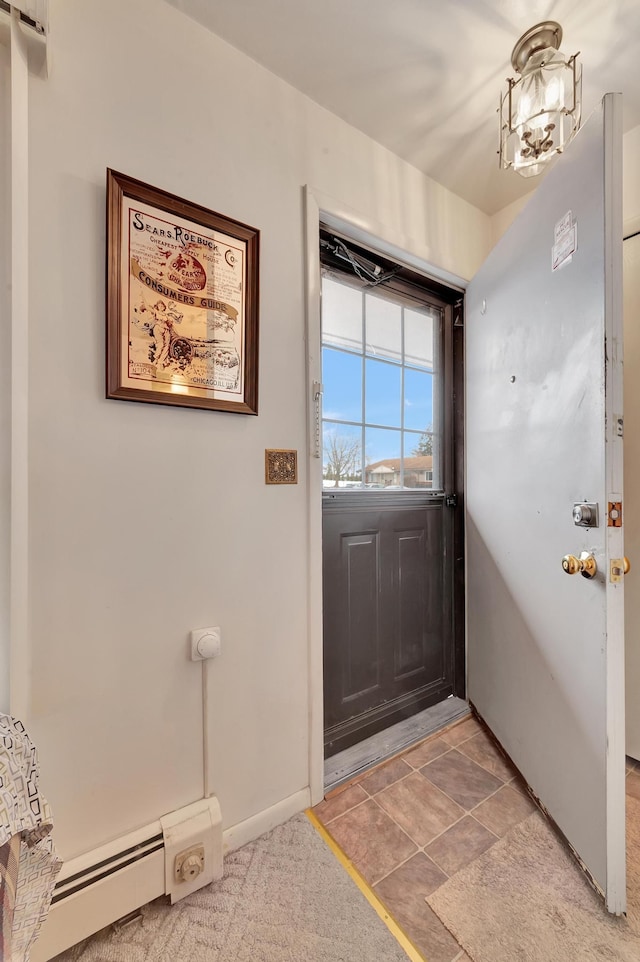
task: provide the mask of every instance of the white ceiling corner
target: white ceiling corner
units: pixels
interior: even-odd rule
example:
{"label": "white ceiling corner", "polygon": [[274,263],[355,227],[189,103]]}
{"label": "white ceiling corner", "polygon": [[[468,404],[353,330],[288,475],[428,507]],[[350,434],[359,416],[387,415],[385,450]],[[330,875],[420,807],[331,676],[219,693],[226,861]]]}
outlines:
{"label": "white ceiling corner", "polygon": [[192,18],[467,201],[491,215],[534,188],[536,181],[497,168],[498,98],[508,76],[514,76],[509,55],[522,32],[541,20],[556,19],[564,29],[563,52],[569,55],[580,51],[583,65],[583,113],[587,115],[607,91],[623,92],[624,131],[640,124],[640,0],[468,0],[288,0],[166,0]]}

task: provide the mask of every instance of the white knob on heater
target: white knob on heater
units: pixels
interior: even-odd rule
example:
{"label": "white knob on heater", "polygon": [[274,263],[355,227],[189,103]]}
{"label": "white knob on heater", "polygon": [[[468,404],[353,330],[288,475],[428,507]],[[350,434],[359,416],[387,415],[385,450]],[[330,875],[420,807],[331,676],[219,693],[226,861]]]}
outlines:
{"label": "white knob on heater", "polygon": [[192,854],[186,858],[182,864],[181,871],[182,879],[185,881],[191,881],[197,877],[204,870],[202,858],[195,854]]}

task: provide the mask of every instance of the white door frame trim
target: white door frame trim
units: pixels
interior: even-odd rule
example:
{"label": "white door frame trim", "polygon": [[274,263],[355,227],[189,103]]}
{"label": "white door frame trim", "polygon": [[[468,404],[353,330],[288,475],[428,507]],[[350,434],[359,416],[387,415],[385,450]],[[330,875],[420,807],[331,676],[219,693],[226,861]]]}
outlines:
{"label": "white door frame trim", "polygon": [[321,382],[320,268],[319,249],[319,226],[321,221],[336,230],[346,232],[356,241],[375,246],[377,250],[426,275],[460,291],[465,289],[466,281],[455,274],[436,267],[429,260],[431,252],[427,247],[308,185],[304,189],[305,235],[305,279],[307,364],[308,486],[307,524],[308,544],[308,614],[309,780],[311,805],[317,804],[324,796],[322,588],[322,460],[315,452],[316,417],[322,413],[315,398],[314,382]]}
{"label": "white door frame trim", "polygon": [[[608,500],[614,501],[623,488],[623,454],[615,457],[612,452],[623,447],[623,438],[619,436],[614,418],[623,408],[623,342],[623,278],[622,274],[623,214],[622,184],[623,142],[622,119],[622,95],[606,94],[604,99],[605,151],[605,270],[609,276],[605,291],[605,333],[609,362],[605,366],[606,389],[605,399],[607,456],[606,461]],[[625,811],[625,767],[620,768],[618,759],[625,754],[626,715],[625,702],[625,658],[623,652],[609,656],[607,662],[606,719],[608,736],[606,766],[610,800],[606,815],[608,832],[606,901],[609,912],[621,915],[627,908],[625,841],[626,828],[624,814],[621,819],[618,814]],[[606,585],[608,607],[607,646],[624,642],[624,584],[613,584],[609,578]],[[624,556],[624,528],[606,527],[609,557]],[[614,597],[621,594],[623,600],[615,605]],[[620,144],[617,152],[612,145]]]}
{"label": "white door frame trim", "polygon": [[10,670],[9,711],[24,720],[28,717],[30,660],[29,635],[28,535],[29,531],[28,497],[29,419],[28,415],[29,333],[29,163],[29,55],[27,39],[20,24],[18,9],[13,8],[11,20],[11,298],[11,412],[10,630],[9,665]]}

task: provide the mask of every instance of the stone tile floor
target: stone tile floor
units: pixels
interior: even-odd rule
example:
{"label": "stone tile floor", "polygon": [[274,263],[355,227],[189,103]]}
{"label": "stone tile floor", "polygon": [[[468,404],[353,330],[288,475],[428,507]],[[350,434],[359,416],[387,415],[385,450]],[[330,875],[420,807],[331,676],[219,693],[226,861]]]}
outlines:
{"label": "stone tile floor", "polygon": [[[478,857],[534,811],[534,805],[518,775],[477,720],[469,716],[330,793],[314,812],[428,962],[468,962],[468,957],[424,900],[456,872]],[[640,798],[640,764],[627,760],[627,792]]]}

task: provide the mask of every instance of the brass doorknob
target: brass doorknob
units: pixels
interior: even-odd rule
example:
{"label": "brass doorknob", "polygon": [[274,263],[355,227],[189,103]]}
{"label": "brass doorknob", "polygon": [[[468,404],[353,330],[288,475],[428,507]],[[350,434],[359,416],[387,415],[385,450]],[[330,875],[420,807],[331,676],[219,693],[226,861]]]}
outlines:
{"label": "brass doorknob", "polygon": [[579,573],[584,577],[590,579],[596,576],[597,570],[597,565],[594,557],[590,552],[583,551],[579,558],[569,554],[563,557],[562,562],[563,570],[568,574],[573,575]]}
{"label": "brass doorknob", "polygon": [[629,559],[625,556],[623,559],[623,570],[624,574],[630,573],[629,572],[631,568],[631,563]]}

